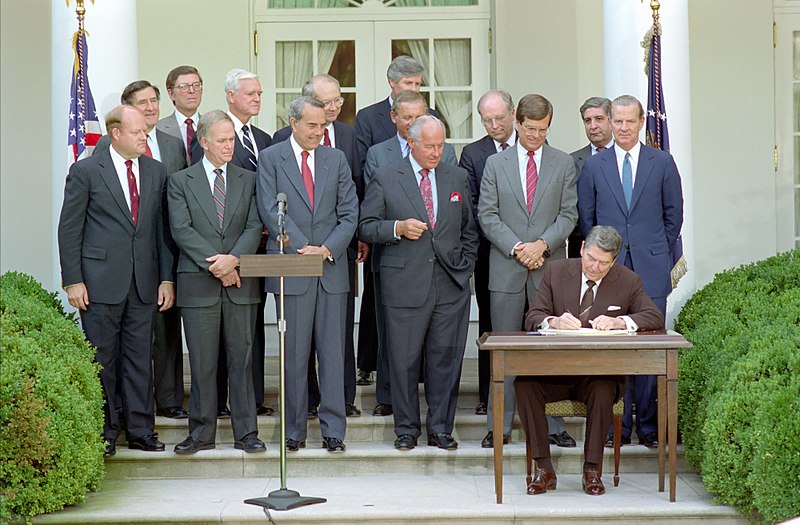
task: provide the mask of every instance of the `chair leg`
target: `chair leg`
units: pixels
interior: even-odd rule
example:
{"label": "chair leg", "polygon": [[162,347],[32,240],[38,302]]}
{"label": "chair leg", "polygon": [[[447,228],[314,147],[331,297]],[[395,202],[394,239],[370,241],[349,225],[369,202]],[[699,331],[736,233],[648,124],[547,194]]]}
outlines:
{"label": "chair leg", "polygon": [[526,487],[530,485],[532,481],[532,462],[533,464],[531,447],[526,435],[526,467],[527,471],[526,480]]}
{"label": "chair leg", "polygon": [[619,484],[619,476],[620,454],[621,443],[622,421],[622,416],[614,416],[614,435],[613,439],[614,449],[614,465],[615,469],[614,478],[614,485],[616,488]]}

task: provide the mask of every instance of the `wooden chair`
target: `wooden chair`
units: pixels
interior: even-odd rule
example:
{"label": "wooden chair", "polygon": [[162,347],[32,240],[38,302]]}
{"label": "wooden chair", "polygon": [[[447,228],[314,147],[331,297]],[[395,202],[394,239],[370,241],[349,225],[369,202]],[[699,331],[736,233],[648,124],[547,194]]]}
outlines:
{"label": "wooden chair", "polygon": [[[619,471],[621,440],[622,422],[622,418],[624,410],[624,401],[621,399],[614,404],[612,409],[614,429],[613,436],[614,461],[615,471],[613,481],[616,488],[619,482]],[[547,416],[576,417],[586,417],[587,413],[587,408],[585,404],[581,402],[572,400],[564,400],[545,404],[545,412]],[[533,464],[532,453],[530,443],[526,437],[526,464],[527,472],[526,481],[528,486],[532,481],[532,474]],[[602,463],[599,468],[602,475]]]}

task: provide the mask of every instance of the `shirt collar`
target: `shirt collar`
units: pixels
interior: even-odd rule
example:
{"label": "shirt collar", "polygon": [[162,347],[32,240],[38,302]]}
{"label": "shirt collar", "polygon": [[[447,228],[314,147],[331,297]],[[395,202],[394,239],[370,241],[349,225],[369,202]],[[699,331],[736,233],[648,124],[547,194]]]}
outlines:
{"label": "shirt collar", "polygon": [[[509,145],[509,147],[514,145],[516,142],[517,137],[516,133],[516,129],[512,128],[512,132],[511,134],[505,142],[505,143]],[[492,139],[493,142],[496,150],[500,150],[501,148],[502,143],[494,139]]]}
{"label": "shirt collar", "polygon": [[[204,155],[202,161],[203,166],[206,172],[207,176],[213,175],[213,170],[217,169]],[[223,177],[227,176],[227,162],[218,168],[222,170]]]}

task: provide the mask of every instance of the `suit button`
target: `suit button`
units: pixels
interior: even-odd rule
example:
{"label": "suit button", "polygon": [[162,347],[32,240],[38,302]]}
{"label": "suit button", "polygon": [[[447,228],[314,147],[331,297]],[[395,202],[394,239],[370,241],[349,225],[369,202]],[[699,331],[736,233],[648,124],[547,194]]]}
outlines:
{"label": "suit button", "polygon": [[129,260],[129,262],[133,263],[134,262],[134,258],[132,256]]}
{"label": "suit button", "polygon": [[433,260],[435,259],[432,258],[428,259],[429,264],[430,263],[432,263],[435,261]]}

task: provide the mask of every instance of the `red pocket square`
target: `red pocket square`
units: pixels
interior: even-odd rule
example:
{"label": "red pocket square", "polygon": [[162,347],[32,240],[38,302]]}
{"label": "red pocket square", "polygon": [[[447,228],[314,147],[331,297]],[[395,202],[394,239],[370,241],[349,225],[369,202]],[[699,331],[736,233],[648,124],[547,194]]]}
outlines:
{"label": "red pocket square", "polygon": [[449,201],[452,202],[460,202],[462,199],[462,197],[460,193],[458,192],[453,192],[450,197]]}

